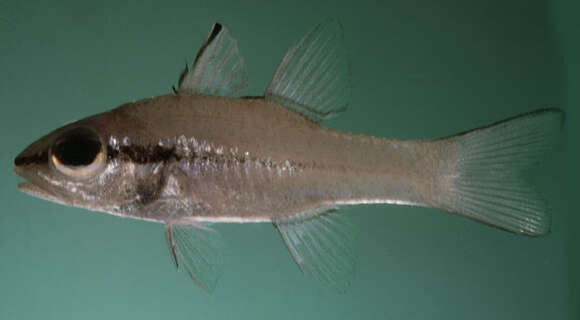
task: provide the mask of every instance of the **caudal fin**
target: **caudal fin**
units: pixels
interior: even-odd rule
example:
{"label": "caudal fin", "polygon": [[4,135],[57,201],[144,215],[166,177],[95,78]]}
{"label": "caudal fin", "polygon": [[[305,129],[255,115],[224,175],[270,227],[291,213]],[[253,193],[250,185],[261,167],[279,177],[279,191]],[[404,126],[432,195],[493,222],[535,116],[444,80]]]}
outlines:
{"label": "caudal fin", "polygon": [[533,236],[539,236],[550,232],[551,218],[545,202],[527,181],[522,177],[525,171],[540,161],[542,155],[552,148],[563,125],[564,113],[558,109],[541,109],[451,137],[456,151],[457,159],[448,183],[449,188],[443,209],[511,232]]}

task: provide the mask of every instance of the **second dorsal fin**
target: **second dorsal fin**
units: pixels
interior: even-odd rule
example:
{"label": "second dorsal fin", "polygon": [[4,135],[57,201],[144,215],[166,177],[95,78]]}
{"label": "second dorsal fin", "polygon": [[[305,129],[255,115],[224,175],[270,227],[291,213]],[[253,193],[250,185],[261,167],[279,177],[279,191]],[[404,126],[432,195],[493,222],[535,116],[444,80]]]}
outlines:
{"label": "second dorsal fin", "polygon": [[343,43],[342,28],[338,21],[330,20],[317,27],[300,40],[298,44],[289,50],[281,62],[265,94],[265,99],[281,104],[298,112],[317,122],[330,118],[345,110],[349,102],[351,89],[349,79],[349,70]]}
{"label": "second dorsal fin", "polygon": [[244,61],[240,54],[237,46],[237,42],[229,33],[227,29],[217,22],[212,28],[207,39],[200,49],[192,66],[191,70],[186,66],[180,75],[177,92],[180,93],[213,95],[220,96],[233,96],[247,86],[247,79],[244,68]]}

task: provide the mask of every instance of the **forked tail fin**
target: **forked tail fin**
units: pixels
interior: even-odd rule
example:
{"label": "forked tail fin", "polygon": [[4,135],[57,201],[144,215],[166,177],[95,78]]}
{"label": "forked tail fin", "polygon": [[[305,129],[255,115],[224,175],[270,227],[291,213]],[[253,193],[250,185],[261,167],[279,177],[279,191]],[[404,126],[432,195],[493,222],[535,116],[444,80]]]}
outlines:
{"label": "forked tail fin", "polygon": [[512,232],[532,236],[539,236],[550,232],[551,218],[545,202],[533,188],[523,177],[523,173],[538,162],[543,154],[550,150],[555,142],[563,124],[564,112],[558,109],[541,109],[451,137],[454,143],[457,159],[447,184],[449,188],[442,205],[442,209]]}

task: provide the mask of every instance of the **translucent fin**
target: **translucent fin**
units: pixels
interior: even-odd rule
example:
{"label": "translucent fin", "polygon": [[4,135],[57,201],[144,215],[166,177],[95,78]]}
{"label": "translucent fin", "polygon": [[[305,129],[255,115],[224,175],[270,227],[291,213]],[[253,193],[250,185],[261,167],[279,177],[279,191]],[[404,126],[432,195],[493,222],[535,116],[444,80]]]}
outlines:
{"label": "translucent fin", "polygon": [[451,182],[447,210],[511,232],[533,236],[544,235],[550,231],[551,217],[547,209],[546,204],[522,176],[525,170],[538,163],[542,155],[552,147],[563,124],[564,113],[557,109],[543,109],[505,120],[487,127],[476,129],[454,137],[458,157],[453,178]]}
{"label": "translucent fin", "polygon": [[345,216],[336,213],[334,208],[320,213],[315,213],[306,218],[281,221],[274,223],[281,235],[293,258],[303,272],[309,273],[315,278],[330,287],[340,291],[344,290],[349,286],[354,274],[357,255],[356,245],[357,241],[357,234],[356,229]]}
{"label": "translucent fin", "polygon": [[180,76],[178,87],[178,93],[200,94],[222,96],[233,96],[247,86],[247,79],[244,67],[244,61],[240,54],[237,45],[237,41],[231,37],[227,29],[217,22],[211,30],[207,40],[200,49],[191,70],[186,66]]}
{"label": "translucent fin", "polygon": [[317,122],[327,119],[345,110],[349,103],[351,90],[349,79],[349,70],[343,42],[342,27],[337,21],[331,20],[318,26],[304,37],[297,45],[289,50],[281,62],[265,94],[266,99],[288,107],[304,115]]}
{"label": "translucent fin", "polygon": [[221,247],[224,245],[221,236],[214,230],[202,225],[166,224],[166,233],[171,253],[176,266],[182,265],[195,284],[204,290],[211,293],[215,287],[218,279],[223,269],[221,269],[223,260]]}

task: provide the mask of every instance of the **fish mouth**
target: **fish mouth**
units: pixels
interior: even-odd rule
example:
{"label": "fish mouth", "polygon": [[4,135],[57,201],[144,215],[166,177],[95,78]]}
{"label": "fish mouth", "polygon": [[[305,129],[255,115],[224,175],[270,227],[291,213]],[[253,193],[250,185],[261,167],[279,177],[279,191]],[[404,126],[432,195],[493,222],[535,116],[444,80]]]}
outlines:
{"label": "fish mouth", "polygon": [[21,166],[16,166],[14,169],[14,173],[20,177],[25,179],[27,182],[25,183],[29,183],[30,174],[28,174],[28,170],[27,170]]}
{"label": "fish mouth", "polygon": [[54,195],[50,194],[44,190],[33,184],[29,182],[22,182],[18,184],[18,190],[25,193],[30,195],[36,197],[46,200],[55,202],[59,202],[57,198]]}
{"label": "fish mouth", "polygon": [[18,183],[17,187],[19,191],[41,199],[59,203],[63,203],[64,202],[53,194],[42,188],[30,181],[29,176],[26,172],[22,167],[16,167],[14,170],[15,174],[25,179],[26,181]]}
{"label": "fish mouth", "polygon": [[37,198],[60,204],[67,205],[63,200],[41,188],[29,182],[22,182],[18,184],[18,190],[22,192]]}

